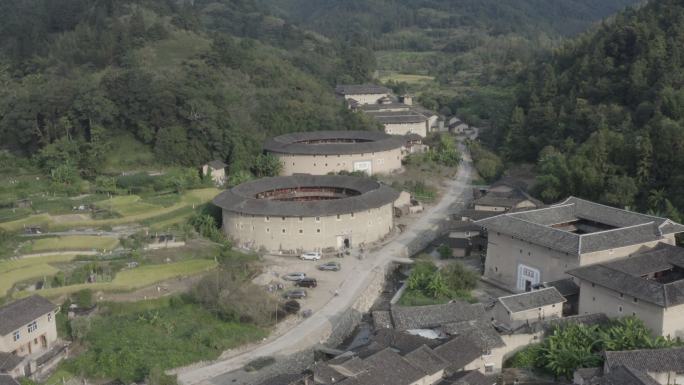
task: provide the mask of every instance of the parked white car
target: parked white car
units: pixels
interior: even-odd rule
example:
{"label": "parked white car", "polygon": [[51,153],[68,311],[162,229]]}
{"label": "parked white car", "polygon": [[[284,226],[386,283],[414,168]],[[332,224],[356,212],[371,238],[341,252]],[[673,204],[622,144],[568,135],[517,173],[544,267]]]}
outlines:
{"label": "parked white car", "polygon": [[290,273],[285,275],[282,277],[284,280],[293,281],[299,281],[305,278],[306,278],[306,274],[302,272],[293,272],[295,273]]}
{"label": "parked white car", "polygon": [[316,261],[321,259],[321,253],[319,252],[306,252],[300,255],[300,259],[305,260],[309,260]]}

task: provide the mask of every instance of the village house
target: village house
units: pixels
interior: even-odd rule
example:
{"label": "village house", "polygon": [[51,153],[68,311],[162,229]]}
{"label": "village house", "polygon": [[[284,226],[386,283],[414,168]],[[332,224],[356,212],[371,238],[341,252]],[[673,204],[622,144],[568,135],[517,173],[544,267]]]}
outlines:
{"label": "village house", "polygon": [[384,126],[385,133],[392,135],[401,135],[416,134],[422,137],[426,137],[428,132],[428,118],[422,114],[410,110],[408,111],[370,111],[366,113]]}
{"label": "village house", "polygon": [[0,307],[0,373],[6,373],[16,378],[33,374],[38,368],[37,360],[52,349],[58,342],[55,317],[60,308],[42,297],[34,295]]}
{"label": "village house", "polygon": [[663,243],[675,245],[674,235],[684,231],[684,226],[667,219],[623,210],[571,197],[561,203],[545,208],[527,211],[507,213],[476,221],[487,230],[488,240],[484,277],[491,282],[513,291],[530,291],[542,282],[568,278],[566,271],[582,266],[614,260]]}
{"label": "village house", "polygon": [[350,102],[353,101],[358,105],[371,104],[375,104],[379,103],[380,99],[389,96],[391,92],[387,87],[369,84],[363,85],[338,85],[335,89],[335,93],[339,96]]}
{"label": "village house", "polygon": [[[399,331],[406,331],[438,328],[445,324],[473,320],[483,319],[484,315],[484,306],[481,304],[472,304],[462,301],[453,301],[449,303],[438,305],[414,306],[392,306],[390,313],[392,323],[394,328]],[[372,312],[374,317],[376,312]]]}
{"label": "village house", "polygon": [[[684,384],[684,348],[679,347],[677,348],[649,349],[642,350],[620,351],[608,351],[604,353],[605,358],[603,370],[604,376],[608,376],[622,368],[628,368],[633,373],[645,373],[658,384],[663,385],[667,385]],[[648,381],[643,383],[651,385]]]}
{"label": "village house", "polygon": [[684,248],[662,244],[650,250],[634,254],[627,258],[584,266],[567,272],[579,281],[580,292],[579,309],[580,315],[600,311],[611,317],[635,316],[642,320],[655,334],[673,337],[684,337],[684,259]]}
{"label": "village house", "polygon": [[493,311],[494,315],[493,320],[503,325],[510,330],[514,330],[525,324],[543,321],[547,319],[562,318],[563,304],[566,300],[555,288],[552,287],[498,298]]}
{"label": "village house", "polygon": [[543,203],[527,194],[522,188],[504,181],[500,181],[491,185],[489,188],[479,191],[474,191],[475,198],[472,204],[474,210],[479,211],[502,213],[505,212],[530,210],[543,207]]}
{"label": "village house", "polygon": [[201,172],[202,176],[206,177],[210,177],[216,186],[222,186],[226,181],[226,176],[225,169],[228,165],[219,160],[214,160],[204,164],[201,168]]}

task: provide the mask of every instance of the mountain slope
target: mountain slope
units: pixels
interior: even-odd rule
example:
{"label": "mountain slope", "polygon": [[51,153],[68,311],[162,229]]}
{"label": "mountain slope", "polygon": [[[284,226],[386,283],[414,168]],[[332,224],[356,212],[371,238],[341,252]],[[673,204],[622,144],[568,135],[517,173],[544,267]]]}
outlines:
{"label": "mountain slope", "polygon": [[248,169],[259,152],[262,140],[267,136],[298,130],[359,128],[373,127],[369,122],[349,113],[333,96],[334,83],[367,80],[373,62],[364,61],[363,48],[336,44],[270,15],[250,0],[177,2],[161,0],[131,1],[92,0],[28,0],[17,3],[3,2],[0,6],[0,144],[3,148],[34,157],[46,170],[66,162],[87,176],[96,174],[122,132],[130,133],[153,150],[160,164],[195,165],[214,158],[229,160],[232,171]]}
{"label": "mountain slope", "polygon": [[639,10],[628,10],[593,33],[582,36],[559,49],[550,60],[540,63],[521,80],[518,105],[502,138],[504,149],[511,160],[539,161],[539,194],[550,201],[571,193],[617,205],[633,205],[656,212],[675,214],[674,206],[684,210],[684,48],[684,3],[676,0],[655,0]]}

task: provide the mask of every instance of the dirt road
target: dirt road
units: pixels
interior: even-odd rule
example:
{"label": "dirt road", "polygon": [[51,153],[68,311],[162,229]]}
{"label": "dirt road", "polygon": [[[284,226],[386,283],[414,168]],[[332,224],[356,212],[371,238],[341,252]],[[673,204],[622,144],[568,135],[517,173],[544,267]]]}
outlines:
{"label": "dirt road", "polygon": [[469,186],[472,170],[472,162],[465,148],[461,144],[460,149],[464,155],[463,162],[455,179],[447,181],[445,188],[446,192],[438,203],[430,208],[416,221],[394,240],[378,250],[369,254],[352,268],[356,271],[341,284],[338,296],[334,297],[317,312],[281,336],[267,343],[245,350],[241,350],[239,354],[227,357],[224,353],[225,359],[205,365],[198,365],[176,370],[179,382],[184,385],[207,384],[222,384],[221,375],[241,368],[247,363],[259,357],[274,356],[286,356],[303,350],[320,343],[329,334],[332,327],[331,320],[354,304],[362,291],[376,274],[380,274],[387,263],[398,257],[407,257],[407,249],[413,249],[413,244],[429,238],[431,233],[437,231],[441,222],[451,213],[462,207],[471,196]]}

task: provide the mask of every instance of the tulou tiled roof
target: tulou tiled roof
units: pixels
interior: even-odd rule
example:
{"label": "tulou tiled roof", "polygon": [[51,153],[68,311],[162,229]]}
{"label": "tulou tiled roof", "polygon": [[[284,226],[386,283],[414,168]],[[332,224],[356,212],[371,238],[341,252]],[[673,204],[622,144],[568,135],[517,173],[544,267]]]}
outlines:
{"label": "tulou tiled roof", "polygon": [[401,331],[406,330],[435,328],[448,323],[481,319],[484,313],[484,308],[482,304],[471,304],[461,301],[454,301],[449,303],[438,305],[416,306],[405,307],[403,306],[392,306],[391,313],[393,322],[396,329]]}
{"label": "tulou tiled roof", "polygon": [[[521,212],[503,214],[480,220],[476,222],[491,231],[499,232],[571,255],[577,255],[660,240],[666,235],[684,232],[684,226],[667,219],[633,212],[603,205],[573,197],[560,203],[546,208]],[[581,219],[600,223],[614,228],[613,229],[583,234],[579,234],[552,227],[552,225],[573,222]]]}
{"label": "tulou tiled roof", "polygon": [[684,304],[684,278],[667,283],[662,283],[644,276],[678,267],[684,269],[684,248],[677,247],[667,244],[661,244],[652,249],[624,259],[585,266],[570,270],[566,273],[580,279],[647,302],[663,307],[667,307]]}
{"label": "tulou tiled roof", "polygon": [[444,369],[449,366],[449,362],[436,353],[430,348],[424,345],[404,355],[405,359],[416,367],[422,370],[426,374],[432,374]]}
{"label": "tulou tiled roof", "polygon": [[388,94],[391,92],[389,88],[383,86],[371,84],[361,84],[357,85],[339,85],[335,88],[335,92],[342,95],[348,95],[371,94]]}
{"label": "tulou tiled roof", "polygon": [[566,300],[555,287],[551,287],[538,290],[498,298],[498,300],[506,309],[512,313],[516,313],[554,304],[559,304],[565,302]]}
{"label": "tulou tiled roof", "polygon": [[675,348],[647,349],[625,351],[606,351],[605,354],[604,372],[607,373],[620,366],[628,367],[632,369],[644,372],[660,373],[663,372],[675,372],[679,374],[684,374],[684,347],[679,347]]}
{"label": "tulou tiled roof", "polygon": [[[264,143],[264,149],[270,152],[287,154],[310,155],[332,155],[367,154],[398,149],[405,145],[407,139],[401,136],[391,135],[378,131],[313,131],[286,134],[269,139]],[[313,141],[324,141],[326,140],[337,140],[337,142],[309,143]]]}
{"label": "tulou tiled roof", "polygon": [[343,385],[409,385],[423,378],[425,374],[421,369],[415,366],[395,352],[389,348],[381,351],[363,360],[363,364],[368,368],[366,370],[359,373],[352,377],[350,376],[338,384]]}
{"label": "tulou tiled roof", "polygon": [[[337,175],[322,175],[318,176],[301,174],[289,176],[264,178],[244,183],[223,192],[213,199],[213,203],[225,210],[250,215],[296,217],[306,217],[325,216],[358,212],[380,207],[395,201],[399,195],[397,191],[388,186],[369,178]],[[329,187],[342,188],[357,191],[361,194],[339,199],[307,201],[281,201],[255,198],[258,193],[279,189],[304,187]]]}
{"label": "tulou tiled roof", "polygon": [[6,335],[26,325],[51,311],[55,310],[57,306],[43,297],[34,294],[33,296],[18,300],[0,308],[0,336]]}

